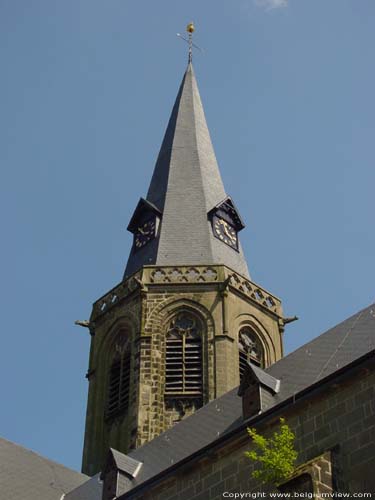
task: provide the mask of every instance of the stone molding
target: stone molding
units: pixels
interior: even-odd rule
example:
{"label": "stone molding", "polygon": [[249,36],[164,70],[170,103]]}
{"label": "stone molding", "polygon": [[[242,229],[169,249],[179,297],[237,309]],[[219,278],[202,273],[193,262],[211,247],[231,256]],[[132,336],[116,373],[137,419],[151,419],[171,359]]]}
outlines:
{"label": "stone molding", "polygon": [[[328,497],[326,495],[332,493],[333,491],[332,478],[332,460],[331,451],[329,450],[317,457],[298,467],[288,481],[279,486],[278,488],[281,492],[288,493],[307,493],[314,494],[314,498],[321,500]],[[326,494],[321,497],[321,493]]]}
{"label": "stone molding", "polygon": [[100,317],[115,306],[122,300],[138,290],[146,292],[156,286],[161,285],[164,287],[167,285],[177,286],[193,284],[211,285],[216,284],[222,288],[225,284],[257,304],[282,318],[281,300],[258,285],[223,265],[209,265],[207,266],[145,266],[139,271],[115,287],[94,303],[91,320],[93,321]]}

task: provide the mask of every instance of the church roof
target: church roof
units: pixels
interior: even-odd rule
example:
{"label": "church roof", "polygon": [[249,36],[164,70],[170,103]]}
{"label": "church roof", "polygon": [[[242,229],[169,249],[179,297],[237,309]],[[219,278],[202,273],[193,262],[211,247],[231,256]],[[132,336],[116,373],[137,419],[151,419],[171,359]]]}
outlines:
{"label": "church roof", "polygon": [[210,219],[213,210],[223,204],[232,211],[233,222],[237,230],[242,229],[243,225],[237,210],[225,191],[211,141],[192,64],[188,64],[169,121],[156,163],[146,199],[138,205],[128,229],[134,231],[142,209],[147,212],[147,203],[161,213],[161,223],[158,237],[151,241],[141,248],[132,247],[125,273],[125,278],[136,271],[143,265],[149,264],[164,265],[175,265],[224,264],[243,275],[248,276],[247,266],[240,244],[237,251],[214,237]]}
{"label": "church roof", "polygon": [[0,497],[9,500],[60,500],[64,494],[70,491],[88,480],[86,475],[76,472],[5,439],[0,438]]}
{"label": "church roof", "polygon": [[[275,394],[269,407],[261,414],[244,421],[242,417],[242,402],[236,388],[206,405],[150,442],[131,452],[126,456],[114,450],[116,462],[120,469],[142,463],[138,473],[131,483],[131,489],[118,498],[127,498],[133,494],[133,490],[167,473],[191,457],[240,432],[253,422],[265,418],[290,401],[296,401],[304,395],[334,378],[354,364],[370,358],[374,359],[375,351],[375,304],[372,304],[280,360],[265,370],[257,369],[257,376],[265,382],[269,381],[268,375],[280,380],[280,391]],[[11,442],[0,438],[0,491],[6,500],[55,500],[101,500],[102,486],[99,474],[89,479],[85,475],[78,473]]]}
{"label": "church roof", "polygon": [[[103,483],[100,477],[100,472],[92,477],[87,481],[65,495],[61,500],[102,500],[102,495]],[[34,500],[30,498],[29,500]]]}
{"label": "church roof", "polygon": [[[327,377],[335,376],[350,365],[360,359],[375,355],[375,304],[372,304],[277,362],[264,371],[280,380],[280,391],[274,396],[271,404],[262,414],[266,415],[290,400],[296,400],[301,396],[324,382]],[[256,419],[261,419],[263,415],[258,415],[244,422],[242,416],[242,400],[237,394],[239,388],[235,388],[219,398],[206,405],[190,416],[145,445],[129,453],[131,457],[143,463],[140,473],[132,482],[132,488],[137,487],[174,467],[179,463],[203,449],[213,446],[215,442],[243,429]],[[127,493],[120,497],[127,498]]]}

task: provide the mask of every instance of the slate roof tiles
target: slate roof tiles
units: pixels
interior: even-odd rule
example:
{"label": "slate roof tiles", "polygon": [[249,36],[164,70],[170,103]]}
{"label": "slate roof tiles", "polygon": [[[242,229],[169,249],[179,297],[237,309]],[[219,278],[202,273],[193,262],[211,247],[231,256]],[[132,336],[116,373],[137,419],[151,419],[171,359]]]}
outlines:
{"label": "slate roof tiles", "polygon": [[[266,411],[307,389],[362,357],[375,355],[375,304],[372,304],[285,357],[264,371],[264,376],[268,374],[280,380],[280,391],[274,396],[272,404]],[[125,499],[132,495],[132,489],[164,472],[203,448],[212,446],[216,440],[243,426],[241,399],[237,394],[237,387],[219,398],[204,406],[195,413],[143,446],[131,452],[127,456],[115,451],[116,461],[121,467],[143,462],[139,472],[131,482],[131,489],[120,497]],[[86,476],[68,469],[4,439],[0,439],[0,485],[2,495],[9,500],[59,500],[65,492],[64,500],[100,500],[102,486],[98,475],[88,480]],[[257,374],[264,380],[268,380],[259,373]]]}
{"label": "slate roof tiles", "polygon": [[[272,405],[268,409],[277,405],[365,355],[375,353],[375,304],[372,304],[280,360],[265,370],[266,373],[280,380],[280,391],[274,396]],[[219,398],[204,406],[195,413],[143,446],[129,453],[131,457],[143,463],[140,473],[132,482],[133,488],[201,449],[212,444],[215,440],[243,424],[241,399],[237,394],[237,387]]]}
{"label": "slate roof tiles", "polygon": [[76,472],[48,459],[43,457],[32,451],[0,437],[0,498],[8,500],[60,500],[64,494],[70,491],[88,480],[86,475]]}
{"label": "slate roof tiles", "polygon": [[[227,245],[214,236],[208,214],[214,207],[227,198],[219,170],[206,121],[193,67],[189,64],[182,81],[163,140],[146,199],[162,213],[159,236],[139,249],[132,247],[125,272],[125,278],[137,271],[142,265],[196,265],[223,264],[248,278],[248,268],[241,247],[237,251]],[[134,215],[131,220],[130,228],[134,227]]]}

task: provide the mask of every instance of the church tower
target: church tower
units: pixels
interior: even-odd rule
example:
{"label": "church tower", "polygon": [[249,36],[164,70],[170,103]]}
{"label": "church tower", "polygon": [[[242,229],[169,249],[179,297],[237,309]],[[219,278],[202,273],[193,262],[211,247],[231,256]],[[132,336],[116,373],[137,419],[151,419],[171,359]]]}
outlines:
{"label": "church tower", "polygon": [[149,441],[210,401],[238,385],[247,359],[264,368],[282,357],[282,334],[284,323],[280,300],[251,281],[239,238],[244,223],[232,199],[225,191],[211,141],[190,57],[189,63],[181,83],[156,163],[147,195],[140,199],[127,227],[133,235],[133,243],[122,281],[94,303],[89,325],[91,336],[91,347],[88,373],[89,387],[82,472],[92,475],[101,469],[109,447],[125,452]]}

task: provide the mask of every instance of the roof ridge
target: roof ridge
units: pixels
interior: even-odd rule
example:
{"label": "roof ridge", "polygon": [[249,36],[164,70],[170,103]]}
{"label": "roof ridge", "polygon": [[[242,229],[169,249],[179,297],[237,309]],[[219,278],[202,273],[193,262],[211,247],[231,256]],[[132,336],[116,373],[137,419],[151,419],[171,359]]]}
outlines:
{"label": "roof ridge", "polygon": [[359,316],[367,310],[374,306],[375,309],[375,302],[370,304],[364,308],[345,319],[334,325],[330,327],[322,333],[317,335],[306,343],[300,346],[268,367],[267,366],[266,371],[267,371],[277,365],[284,360],[288,358],[293,355],[299,351],[304,349],[314,343],[320,338],[330,333],[331,331],[344,323],[353,319],[353,322]]}
{"label": "roof ridge", "polygon": [[341,349],[345,342],[348,337],[362,316],[365,310],[366,309],[362,310],[357,314],[347,332],[342,340],[335,350],[333,351],[331,355],[323,366],[321,370],[318,375],[317,374],[315,381],[319,380],[321,376],[338,351]]}
{"label": "roof ridge", "polygon": [[[197,116],[196,103],[194,97],[194,81],[197,87],[193,66],[191,60],[188,66],[188,70],[191,74],[190,86],[191,84],[191,92],[193,96],[192,103],[194,122],[194,131],[195,147],[197,152],[199,164],[202,166],[202,154],[200,150],[198,137],[197,126]],[[207,197],[206,188],[203,175],[201,175],[200,178],[200,183],[203,194],[203,198],[207,203]],[[208,239],[209,253],[213,259],[213,242],[211,238]],[[200,99],[199,90],[198,91],[198,97],[200,101],[200,107],[204,115],[202,103]],[[206,203],[206,213],[213,207],[208,207]],[[216,158],[214,150],[212,145],[212,152]],[[207,132],[210,138],[209,130],[207,125]],[[201,174],[203,173],[201,167]],[[224,193],[225,191],[224,187],[223,185]],[[220,171],[219,174],[220,177]]]}
{"label": "roof ridge", "polygon": [[[154,168],[146,199],[157,207],[159,214],[153,214],[149,211],[136,209],[128,228],[135,236],[124,274],[125,279],[146,264],[182,266],[225,264],[240,274],[249,277],[246,261],[237,234],[243,226],[236,228],[236,243],[231,245],[216,233],[212,227],[215,214],[209,213],[220,201],[228,197],[224,187],[207,123],[193,67],[190,63],[185,72],[177,94]],[[153,224],[152,235],[147,238],[138,237],[145,242],[136,244],[137,234],[143,234],[142,225]]]}

